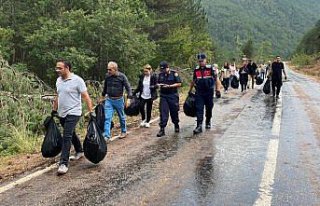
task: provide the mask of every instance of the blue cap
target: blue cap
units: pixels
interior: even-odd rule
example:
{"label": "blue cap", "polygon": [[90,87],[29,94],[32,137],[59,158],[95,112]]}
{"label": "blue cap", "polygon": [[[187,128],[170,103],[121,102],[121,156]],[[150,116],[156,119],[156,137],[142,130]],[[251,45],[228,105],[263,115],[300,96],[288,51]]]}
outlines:
{"label": "blue cap", "polygon": [[160,69],[164,69],[168,68],[168,63],[165,61],[161,61],[160,64]]}
{"label": "blue cap", "polygon": [[199,53],[197,56],[198,61],[199,60],[203,60],[206,59],[206,55],[203,53]]}

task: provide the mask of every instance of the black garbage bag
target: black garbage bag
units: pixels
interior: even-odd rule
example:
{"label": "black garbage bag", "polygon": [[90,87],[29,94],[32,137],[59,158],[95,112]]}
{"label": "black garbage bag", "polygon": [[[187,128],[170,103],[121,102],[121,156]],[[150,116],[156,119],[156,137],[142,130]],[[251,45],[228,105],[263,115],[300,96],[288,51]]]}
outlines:
{"label": "black garbage bag", "polygon": [[260,75],[256,77],[256,83],[257,85],[261,85],[263,82],[264,80]]}
{"label": "black garbage bag", "polygon": [[104,131],[105,118],[105,114],[104,105],[102,103],[98,104],[95,108],[96,117],[96,121],[98,126],[101,131]]}
{"label": "black garbage bag", "polygon": [[131,100],[129,106],[125,107],[124,111],[126,115],[131,116],[135,116],[139,115],[140,111],[140,101],[138,97],[134,96]]}
{"label": "black garbage bag", "polygon": [[270,94],[271,90],[271,84],[269,79],[268,78],[263,87],[263,92],[266,94]]}
{"label": "black garbage bag", "polygon": [[84,154],[87,159],[93,163],[97,164],[98,163],[103,160],[107,153],[107,145],[105,140],[100,129],[97,124],[96,118],[94,117],[90,117],[89,123],[87,129],[87,133],[83,144]]}
{"label": "black garbage bag", "polygon": [[186,116],[195,117],[196,117],[196,109],[195,98],[195,94],[193,93],[189,93],[189,94],[185,101],[183,106],[183,110]]}
{"label": "black garbage bag", "polygon": [[234,76],[232,79],[231,83],[231,87],[234,89],[238,89],[239,87],[239,79],[238,81],[237,77]]}
{"label": "black garbage bag", "polygon": [[41,150],[41,152],[43,157],[48,158],[54,157],[58,155],[61,151],[62,147],[62,137],[58,127],[55,121],[53,116],[50,116],[45,119],[44,124],[43,122],[46,132],[42,145]]}
{"label": "black garbage bag", "polygon": [[[98,104],[95,108],[96,117],[97,121],[97,125],[98,125],[101,131],[104,131],[105,119],[105,114],[104,103],[102,103]],[[115,122],[111,121],[111,130],[114,127],[114,123]]]}
{"label": "black garbage bag", "polygon": [[221,92],[220,91],[216,91],[216,98],[221,98]]}

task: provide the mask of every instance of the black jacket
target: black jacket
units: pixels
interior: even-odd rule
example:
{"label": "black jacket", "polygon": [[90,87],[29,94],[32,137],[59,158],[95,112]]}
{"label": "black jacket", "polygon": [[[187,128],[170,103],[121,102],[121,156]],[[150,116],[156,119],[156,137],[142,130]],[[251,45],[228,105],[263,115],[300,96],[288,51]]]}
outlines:
{"label": "black jacket", "polygon": [[[157,75],[154,73],[151,74],[150,83],[151,99],[153,100],[157,99],[158,96],[157,91]],[[143,83],[144,75],[140,75],[138,85],[137,87],[133,93],[135,96],[138,92],[139,94],[139,98],[141,98],[141,95],[143,91]]]}

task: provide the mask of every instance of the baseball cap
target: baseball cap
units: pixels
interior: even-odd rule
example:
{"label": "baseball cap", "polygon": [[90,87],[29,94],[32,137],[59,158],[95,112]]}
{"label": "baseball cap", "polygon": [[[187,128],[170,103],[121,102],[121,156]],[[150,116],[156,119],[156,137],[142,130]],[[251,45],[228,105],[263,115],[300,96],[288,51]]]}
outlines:
{"label": "baseball cap", "polygon": [[206,55],[204,53],[200,53],[197,55],[197,59],[200,60],[206,59]]}
{"label": "baseball cap", "polygon": [[160,64],[160,69],[164,69],[168,68],[168,63],[165,61],[161,61]]}

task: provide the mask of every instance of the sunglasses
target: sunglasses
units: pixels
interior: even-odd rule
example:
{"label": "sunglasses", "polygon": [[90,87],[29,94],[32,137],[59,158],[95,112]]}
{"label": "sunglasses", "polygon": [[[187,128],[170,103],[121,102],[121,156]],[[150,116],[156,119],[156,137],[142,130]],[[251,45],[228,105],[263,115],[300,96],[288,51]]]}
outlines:
{"label": "sunglasses", "polygon": [[55,70],[63,70],[65,68],[59,67],[55,67]]}

